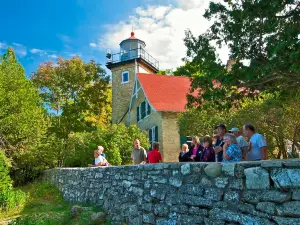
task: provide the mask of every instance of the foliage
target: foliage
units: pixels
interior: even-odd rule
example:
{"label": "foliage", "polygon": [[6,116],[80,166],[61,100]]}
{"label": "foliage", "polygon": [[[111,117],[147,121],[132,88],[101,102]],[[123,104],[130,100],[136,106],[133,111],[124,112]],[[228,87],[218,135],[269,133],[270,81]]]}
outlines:
{"label": "foliage", "polygon": [[9,48],[7,52],[2,56],[0,58],[0,136],[2,136],[13,146],[18,149],[26,150],[26,146],[29,144],[38,142],[40,138],[42,138],[47,128],[47,122],[44,115],[44,110],[42,106],[38,91],[33,85],[31,81],[27,80],[23,68],[17,60],[13,49]]}
{"label": "foliage", "polygon": [[65,165],[73,167],[86,166],[94,161],[93,155],[93,151],[100,145],[104,147],[104,150],[107,160],[113,165],[129,164],[132,163],[131,156],[131,152],[133,147],[133,143],[135,138],[139,138],[143,147],[148,148],[149,146],[148,140],[146,134],[141,131],[134,125],[127,127],[123,124],[114,125],[100,128],[93,132],[77,133],[70,137],[68,146],[69,146],[66,156]]}
{"label": "foliage", "polygon": [[34,83],[39,87],[42,97],[45,103],[54,114],[52,116],[52,132],[56,134],[58,138],[67,138],[71,132],[81,132],[90,130],[98,125],[102,125],[110,122],[111,103],[111,94],[109,82],[109,78],[101,67],[93,61],[86,63],[78,57],[75,57],[69,60],[58,58],[56,65],[51,62],[47,62],[41,65],[31,78]]}
{"label": "foliage", "polygon": [[[184,69],[192,76],[198,73],[203,76],[196,76],[192,83],[193,88],[200,88],[204,89],[204,94],[200,97],[206,100],[212,100],[217,103],[215,107],[222,109],[225,107],[230,108],[235,100],[244,97],[245,90],[257,90],[271,92],[275,91],[280,93],[290,92],[292,88],[298,88],[300,80],[300,69],[298,61],[300,57],[299,27],[300,15],[300,5],[299,1],[293,0],[284,1],[280,0],[272,0],[260,1],[252,0],[240,1],[234,0],[229,3],[215,3],[211,2],[209,8],[203,16],[209,20],[213,20],[213,24],[207,32],[196,37],[189,31],[186,32],[185,43],[187,50],[187,55],[185,59],[187,63]],[[235,63],[231,70],[228,71],[218,58],[215,48],[227,45],[231,53],[231,57]],[[220,81],[222,85],[219,89],[214,88],[213,80]],[[199,103],[199,99],[191,97],[188,99],[191,107],[194,102]],[[196,71],[188,69],[191,67],[197,69]],[[246,60],[249,61],[249,65],[243,62]],[[245,88],[242,92],[240,88]],[[217,47],[213,47],[215,43]]]}
{"label": "foliage", "polygon": [[9,167],[11,166],[9,161],[6,157],[3,150],[1,148],[0,151],[0,212],[7,211],[12,209],[23,204],[25,200],[25,195],[22,191],[16,190],[13,189],[12,185],[12,181],[9,175]]}
{"label": "foliage", "polygon": [[164,70],[160,70],[156,73],[160,75],[165,75],[172,76],[173,74],[173,70],[171,69],[168,69]]}

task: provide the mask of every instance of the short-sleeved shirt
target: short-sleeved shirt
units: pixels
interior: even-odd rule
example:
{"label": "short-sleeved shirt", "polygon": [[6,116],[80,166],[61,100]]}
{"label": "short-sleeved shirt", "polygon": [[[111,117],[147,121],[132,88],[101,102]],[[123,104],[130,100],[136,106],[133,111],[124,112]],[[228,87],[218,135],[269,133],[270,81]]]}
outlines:
{"label": "short-sleeved shirt", "polygon": [[240,147],[238,146],[240,145],[235,144],[231,144],[226,151],[226,154],[231,158],[229,159],[225,159],[224,157],[223,162],[237,162],[241,161],[242,157],[242,152]]}
{"label": "short-sleeved shirt", "polygon": [[95,159],[95,163],[94,161],[95,165],[96,166],[101,162],[102,164],[105,160],[105,158],[101,155],[100,155],[96,158]]}
{"label": "short-sleeved shirt", "polygon": [[150,164],[155,163],[159,163],[162,159],[161,153],[157,150],[153,149],[153,150],[149,152],[148,157],[149,162]]}
{"label": "short-sleeved shirt", "polygon": [[142,163],[142,162],[146,161],[147,155],[147,154],[144,148],[140,147],[141,148],[137,149],[134,148],[132,152],[133,160],[133,161],[135,165],[138,164]]}
{"label": "short-sleeved shirt", "polygon": [[237,141],[239,146],[242,148],[249,146],[248,145],[248,144],[243,136],[240,136],[236,138]]}
{"label": "short-sleeved shirt", "polygon": [[[223,147],[225,143],[223,137],[222,139],[218,138],[216,143],[215,146],[216,147],[218,146]],[[222,162],[223,158],[223,151],[221,151],[217,153],[217,162]]]}
{"label": "short-sleeved shirt", "polygon": [[259,148],[266,147],[267,145],[266,141],[263,135],[256,133],[255,133],[251,136],[250,141],[250,145],[251,149],[250,150],[247,154],[247,158],[246,156],[247,161],[250,161],[261,160],[261,149]]}

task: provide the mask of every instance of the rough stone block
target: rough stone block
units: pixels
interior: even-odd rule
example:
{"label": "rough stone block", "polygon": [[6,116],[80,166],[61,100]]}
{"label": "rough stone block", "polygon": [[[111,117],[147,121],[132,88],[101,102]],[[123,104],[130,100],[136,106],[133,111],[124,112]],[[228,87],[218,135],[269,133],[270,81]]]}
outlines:
{"label": "rough stone block", "polygon": [[261,201],[269,201],[278,203],[282,203],[290,200],[291,198],[291,194],[288,192],[282,192],[274,190],[270,190],[272,191],[266,191],[261,193],[260,198]]}
{"label": "rough stone block", "polygon": [[233,202],[238,202],[240,199],[240,193],[236,191],[228,191],[230,192],[226,192],[224,196],[224,201]]}
{"label": "rough stone block", "polygon": [[191,195],[202,196],[204,191],[204,189],[202,185],[190,184],[184,184],[186,185],[182,185],[179,189],[179,192],[183,193],[187,193]]}
{"label": "rough stone block", "polygon": [[224,193],[222,189],[214,188],[206,188],[204,192],[204,198],[216,201],[221,201],[223,196],[223,192]]}
{"label": "rough stone block", "polygon": [[256,209],[262,212],[269,213],[267,214],[275,215],[276,211],[276,210],[275,206],[276,207],[275,203],[269,202],[259,202],[256,207]]}
{"label": "rough stone block", "polygon": [[158,191],[160,190],[151,189],[150,191],[150,195],[153,199],[154,198],[161,200],[161,201],[165,199],[166,194],[163,192]]}
{"label": "rough stone block", "polygon": [[226,177],[219,177],[215,178],[215,186],[217,186],[219,188],[225,188],[227,186],[228,182],[228,178]]}
{"label": "rough stone block", "polygon": [[300,200],[300,189],[296,190],[293,190],[292,199],[295,200]]}
{"label": "rough stone block", "polygon": [[243,179],[233,179],[235,180],[231,180],[229,183],[229,187],[230,189],[243,190],[244,188],[244,184]]}
{"label": "rough stone block", "polygon": [[300,169],[273,169],[271,173],[271,178],[274,182],[277,187],[285,189],[286,188],[300,188]]}
{"label": "rough stone block", "polygon": [[239,178],[244,178],[245,177],[245,173],[244,172],[245,168],[241,165],[238,164],[236,167],[236,177]]}
{"label": "rough stone block", "polygon": [[172,185],[176,187],[180,187],[182,184],[182,179],[181,179],[178,177],[172,177],[169,179],[169,183]]}
{"label": "rough stone block", "polygon": [[207,207],[209,208],[213,206],[213,201],[209,199],[206,199],[202,197],[197,197],[190,195],[180,195],[178,196],[179,202],[177,203],[182,204],[184,204],[192,206]]}
{"label": "rough stone block", "polygon": [[246,188],[249,189],[269,189],[270,187],[270,183],[269,172],[265,169],[259,167],[255,167],[253,168],[249,168],[244,170],[246,177]]}
{"label": "rough stone block", "polygon": [[221,172],[221,165],[218,163],[212,163],[208,165],[207,165],[204,170],[204,172],[205,172],[207,176],[212,177],[216,177],[220,176]]}
{"label": "rough stone block", "polygon": [[143,214],[143,222],[146,223],[151,224],[155,224],[155,218],[154,214],[150,213],[151,214]]}
{"label": "rough stone block", "polygon": [[145,203],[142,205],[142,209],[146,211],[151,212],[153,211],[153,204],[151,203]]}
{"label": "rough stone block", "polygon": [[300,201],[291,201],[281,204],[281,205],[276,207],[277,211],[279,216],[284,216],[295,217],[300,218]]}
{"label": "rough stone block", "polygon": [[190,214],[197,215],[207,216],[208,214],[208,210],[206,209],[201,209],[198,207],[190,207],[189,212]]}
{"label": "rough stone block", "polygon": [[170,209],[171,212],[181,213],[183,214],[188,212],[188,207],[185,205],[173,205]]}
{"label": "rough stone block", "polygon": [[245,201],[251,203],[257,203],[259,202],[261,197],[261,193],[257,191],[247,190],[248,191],[244,191],[243,194],[242,198],[244,202]]}
{"label": "rough stone block", "polygon": [[203,216],[195,216],[180,214],[178,214],[177,224],[187,225],[196,224],[203,224],[204,220]]}
{"label": "rough stone block", "polygon": [[201,180],[201,185],[208,187],[210,187],[214,186],[214,184],[213,180],[208,179],[207,177],[203,177]]}
{"label": "rough stone block", "polygon": [[272,217],[275,222],[280,225],[299,225],[300,223],[300,218],[295,218],[279,217],[275,216],[273,217]]}
{"label": "rough stone block", "polygon": [[169,207],[167,205],[163,204],[157,204],[155,205],[154,206],[154,214],[158,216],[168,216],[169,212]]}
{"label": "rough stone block", "polygon": [[235,176],[235,170],[236,164],[234,163],[222,163],[222,171],[225,175],[234,176]]}
{"label": "rough stone block", "polygon": [[220,221],[208,218],[204,218],[204,224],[207,225],[225,225],[225,222],[224,221]]}
{"label": "rough stone block", "polygon": [[261,167],[266,168],[281,168],[283,163],[281,162],[283,161],[275,160],[264,160],[266,161],[261,161]]}
{"label": "rough stone block", "polygon": [[181,171],[182,175],[187,175],[191,173],[191,168],[190,164],[185,164],[181,166]]}

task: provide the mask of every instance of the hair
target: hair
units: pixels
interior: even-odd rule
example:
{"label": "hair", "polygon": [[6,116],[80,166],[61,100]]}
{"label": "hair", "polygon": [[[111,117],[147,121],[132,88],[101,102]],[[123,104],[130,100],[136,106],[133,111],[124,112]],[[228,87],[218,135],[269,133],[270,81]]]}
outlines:
{"label": "hair", "polygon": [[153,145],[153,149],[159,149],[159,143],[158,142],[154,142]]}
{"label": "hair", "polygon": [[93,153],[97,153],[99,155],[98,149],[93,151],[95,152]]}
{"label": "hair", "polygon": [[235,136],[233,134],[227,133],[228,134],[224,135],[224,138],[229,137],[230,139],[232,144],[238,144],[238,143]]}
{"label": "hair", "polygon": [[192,140],[195,140],[199,146],[200,144],[199,137],[198,136],[194,136],[193,135]]}
{"label": "hair", "polygon": [[97,151],[101,150],[103,152],[104,151],[104,147],[102,146],[98,146],[98,147]]}
{"label": "hair", "polygon": [[186,151],[189,151],[189,146],[186,144],[184,144],[181,146],[186,148]]}
{"label": "hair", "polygon": [[249,130],[248,129],[252,131],[253,132],[255,132],[255,127],[253,125],[249,124],[245,124],[244,126],[245,130]]}
{"label": "hair", "polygon": [[212,142],[213,142],[212,138],[209,136],[207,135],[203,137],[203,143],[206,142],[208,142],[210,147],[212,146]]}

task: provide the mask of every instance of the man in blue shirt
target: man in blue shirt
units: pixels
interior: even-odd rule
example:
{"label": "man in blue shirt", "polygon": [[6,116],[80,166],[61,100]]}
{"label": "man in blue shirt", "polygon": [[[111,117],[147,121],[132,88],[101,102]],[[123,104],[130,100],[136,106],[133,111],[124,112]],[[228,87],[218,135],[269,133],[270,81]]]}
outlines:
{"label": "man in blue shirt", "polygon": [[268,159],[268,155],[267,146],[266,140],[263,135],[260,134],[255,132],[255,127],[249,124],[247,124],[243,126],[243,131],[245,136],[249,138],[250,142],[249,150],[248,151],[246,156],[246,160],[249,161],[266,160]]}
{"label": "man in blue shirt", "polygon": [[216,161],[218,162],[222,162],[223,160],[223,147],[225,143],[224,138],[225,133],[226,135],[227,130],[226,126],[223,124],[221,124],[216,127],[218,133],[215,137],[214,135],[214,148],[216,155]]}

